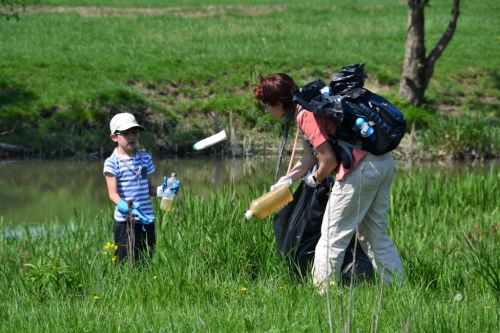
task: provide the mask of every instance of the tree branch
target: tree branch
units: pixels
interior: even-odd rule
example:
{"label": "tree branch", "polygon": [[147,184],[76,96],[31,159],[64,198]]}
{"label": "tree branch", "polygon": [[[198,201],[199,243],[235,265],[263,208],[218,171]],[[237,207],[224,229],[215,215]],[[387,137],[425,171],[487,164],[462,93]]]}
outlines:
{"label": "tree branch", "polygon": [[459,6],[460,0],[454,0],[453,2],[450,20],[447,28],[443,35],[439,41],[427,57],[426,60],[426,82],[428,83],[433,73],[435,63],[439,57],[440,57],[452,38],[456,29],[459,13],[460,15]]}

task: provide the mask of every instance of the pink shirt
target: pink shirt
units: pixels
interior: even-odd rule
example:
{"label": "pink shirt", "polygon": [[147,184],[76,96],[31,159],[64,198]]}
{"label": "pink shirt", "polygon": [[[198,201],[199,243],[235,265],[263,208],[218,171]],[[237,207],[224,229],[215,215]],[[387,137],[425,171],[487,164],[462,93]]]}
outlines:
{"label": "pink shirt", "polygon": [[[316,148],[328,140],[330,135],[334,135],[338,126],[333,121],[329,120],[326,116],[315,114],[305,109],[297,114],[298,106],[296,109],[296,119],[299,127],[311,143],[314,148]],[[353,154],[352,169],[356,168],[360,161],[368,152],[357,149],[353,149]],[[340,162],[336,172],[336,178],[338,181],[342,180],[345,175],[351,171],[351,169],[346,169]]]}

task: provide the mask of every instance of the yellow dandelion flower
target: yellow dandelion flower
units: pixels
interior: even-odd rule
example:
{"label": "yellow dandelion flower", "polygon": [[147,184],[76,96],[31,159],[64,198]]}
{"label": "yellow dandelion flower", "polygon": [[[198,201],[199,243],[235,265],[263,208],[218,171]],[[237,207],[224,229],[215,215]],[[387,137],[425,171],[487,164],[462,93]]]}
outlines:
{"label": "yellow dandelion flower", "polygon": [[288,285],[282,285],[284,286],[279,286],[279,290],[285,290],[287,286]]}
{"label": "yellow dandelion flower", "polygon": [[107,251],[103,251],[103,255],[107,255],[108,254]]}
{"label": "yellow dandelion flower", "polygon": [[113,256],[111,259],[112,262],[115,262],[117,260],[117,256]]}
{"label": "yellow dandelion flower", "polygon": [[483,308],[488,309],[492,308],[490,307],[492,306],[486,306]]}
{"label": "yellow dandelion flower", "polygon": [[107,242],[107,244],[103,247],[107,250],[113,247],[113,244],[109,242]]}
{"label": "yellow dandelion flower", "polygon": [[242,287],[241,290],[242,292],[246,292],[249,290],[245,287]]}
{"label": "yellow dandelion flower", "polygon": [[116,251],[118,249],[118,245],[114,245],[114,250]]}
{"label": "yellow dandelion flower", "polygon": [[332,287],[335,286],[335,282],[333,281],[332,280],[329,284],[331,288]]}
{"label": "yellow dandelion flower", "polygon": [[94,301],[96,301],[100,298],[98,297],[100,296],[96,295],[94,296],[93,297]]}
{"label": "yellow dandelion flower", "polygon": [[154,277],[153,275],[153,279],[156,280],[157,278],[156,274]]}

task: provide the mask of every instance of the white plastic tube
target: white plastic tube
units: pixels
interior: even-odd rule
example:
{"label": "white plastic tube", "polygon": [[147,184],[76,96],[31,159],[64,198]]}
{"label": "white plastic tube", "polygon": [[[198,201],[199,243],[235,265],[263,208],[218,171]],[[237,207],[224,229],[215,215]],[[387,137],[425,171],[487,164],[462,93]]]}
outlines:
{"label": "white plastic tube", "polygon": [[226,139],[227,139],[227,136],[225,130],[222,130],[222,131],[218,133],[200,141],[194,144],[193,147],[194,150],[201,150],[213,145]]}

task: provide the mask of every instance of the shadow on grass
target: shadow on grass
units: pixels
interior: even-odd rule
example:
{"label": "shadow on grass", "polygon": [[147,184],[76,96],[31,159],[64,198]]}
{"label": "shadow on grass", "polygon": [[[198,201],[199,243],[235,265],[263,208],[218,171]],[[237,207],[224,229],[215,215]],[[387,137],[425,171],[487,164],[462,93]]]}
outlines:
{"label": "shadow on grass", "polygon": [[5,80],[0,80],[0,104],[2,107],[10,105],[13,106],[25,107],[34,101],[38,99],[37,95],[27,89],[22,85],[10,83]]}

